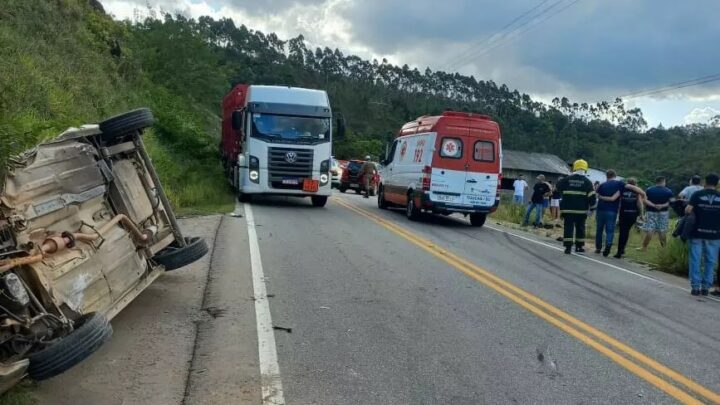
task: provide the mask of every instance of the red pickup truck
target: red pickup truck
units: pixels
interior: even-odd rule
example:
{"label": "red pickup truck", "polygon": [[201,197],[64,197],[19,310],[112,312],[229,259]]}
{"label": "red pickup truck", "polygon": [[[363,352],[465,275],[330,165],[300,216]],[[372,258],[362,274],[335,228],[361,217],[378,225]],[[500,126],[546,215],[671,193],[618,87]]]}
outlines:
{"label": "red pickup truck", "polygon": [[[365,162],[361,160],[349,160],[342,174],[341,181],[338,190],[343,193],[347,190],[351,189],[360,194],[363,189],[364,175],[359,172]],[[375,171],[371,182],[371,187],[369,193],[370,196],[375,196],[377,193],[380,176],[378,171]]]}

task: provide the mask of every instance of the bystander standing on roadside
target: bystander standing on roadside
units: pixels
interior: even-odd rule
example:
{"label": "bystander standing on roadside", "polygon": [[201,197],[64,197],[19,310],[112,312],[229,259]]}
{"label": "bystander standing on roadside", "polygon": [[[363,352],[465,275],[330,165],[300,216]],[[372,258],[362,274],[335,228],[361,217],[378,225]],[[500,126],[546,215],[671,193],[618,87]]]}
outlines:
{"label": "bystander standing on roadside", "polygon": [[689,275],[692,295],[709,295],[709,289],[713,284],[713,278],[720,248],[720,193],[716,190],[719,180],[718,175],[713,173],[706,176],[704,189],[693,193],[686,209],[688,215],[693,214],[695,218],[695,226],[689,242]]}
{"label": "bystander standing on roadside", "polygon": [[666,179],[662,176],[656,177],[655,185],[646,190],[647,197],[644,201],[647,207],[644,228],[646,234],[641,247],[639,250],[646,251],[651,240],[653,234],[657,234],[662,247],[666,247],[666,235],[669,224],[669,206],[673,196],[672,191],[666,187]]}
{"label": "bystander standing on roadside", "polygon": [[543,205],[546,198],[550,193],[550,188],[543,175],[541,174],[535,179],[537,180],[533,188],[533,192],[530,203],[526,212],[523,223],[523,226],[528,226],[529,224],[530,217],[533,211],[536,211],[535,221],[533,224],[534,227],[540,227],[542,224]]}
{"label": "bystander standing on roadside", "polygon": [[[611,169],[606,172],[607,180],[597,188],[598,202],[596,216],[596,225],[595,253],[602,253],[606,258],[610,254],[614,238],[615,226],[617,219],[618,210],[621,202],[620,198],[621,194],[627,190],[645,197],[645,192],[633,184],[627,184],[621,180],[617,180],[616,172]],[[603,239],[605,239],[604,250],[603,247]]]}
{"label": "bystander standing on roadside", "polygon": [[[638,218],[643,218],[643,213],[645,193],[640,194],[635,191],[626,188],[622,193],[620,197],[619,218],[618,223],[619,227],[618,248],[616,254],[612,257],[621,258],[625,255],[625,250],[629,237],[630,232]],[[626,183],[637,187],[637,182],[635,178],[629,178]]]}
{"label": "bystander standing on roadside", "polygon": [[514,192],[513,197],[513,203],[518,204],[524,204],[524,194],[527,189],[528,191],[528,185],[524,178],[524,175],[521,174],[513,183]]}
{"label": "bystander standing on roadside", "polygon": [[701,184],[701,177],[698,175],[693,175],[690,180],[690,184],[683,189],[679,194],[679,198],[687,202],[689,201],[694,193],[703,189],[703,187]]}
{"label": "bystander standing on roadside", "polygon": [[[551,196],[550,207],[550,211],[552,219],[556,227],[560,227],[559,221],[560,219],[560,208],[561,194],[556,184],[552,189]],[[558,178],[558,182],[562,181],[563,177]]]}
{"label": "bystander standing on roadside", "polygon": [[543,210],[542,215],[543,221],[544,223],[545,215],[546,211],[549,209],[551,200],[552,191],[554,188],[552,181],[547,181],[546,183],[548,186],[549,191],[546,195],[543,201]]}

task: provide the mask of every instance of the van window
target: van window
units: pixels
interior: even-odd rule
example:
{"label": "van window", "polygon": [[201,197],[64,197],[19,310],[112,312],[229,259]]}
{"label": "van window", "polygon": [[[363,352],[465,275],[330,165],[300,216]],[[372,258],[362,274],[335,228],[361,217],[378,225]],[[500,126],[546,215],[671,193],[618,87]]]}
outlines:
{"label": "van window", "polygon": [[398,142],[398,140],[395,140],[392,145],[386,157],[386,161],[385,163],[386,165],[392,162],[394,159]]}
{"label": "van window", "polygon": [[448,158],[459,159],[463,156],[463,141],[459,138],[453,138],[447,137],[442,139],[440,152],[440,156]]}
{"label": "van window", "polygon": [[495,158],[494,149],[494,143],[489,141],[476,141],[474,147],[474,160],[478,161],[487,162],[494,162]]}

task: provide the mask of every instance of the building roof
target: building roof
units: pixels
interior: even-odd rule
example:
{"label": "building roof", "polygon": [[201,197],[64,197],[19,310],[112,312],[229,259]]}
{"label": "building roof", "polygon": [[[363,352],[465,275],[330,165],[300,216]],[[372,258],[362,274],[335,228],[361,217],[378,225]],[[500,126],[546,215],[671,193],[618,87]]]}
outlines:
{"label": "building roof", "polygon": [[518,170],[557,174],[568,175],[571,173],[565,161],[555,155],[543,153],[533,153],[518,151],[503,149],[503,168]]}

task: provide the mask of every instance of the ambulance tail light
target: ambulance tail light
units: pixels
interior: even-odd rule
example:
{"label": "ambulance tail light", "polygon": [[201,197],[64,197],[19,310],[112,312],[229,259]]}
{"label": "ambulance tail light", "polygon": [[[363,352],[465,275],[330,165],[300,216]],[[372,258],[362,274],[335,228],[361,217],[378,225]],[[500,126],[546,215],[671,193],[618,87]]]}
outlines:
{"label": "ambulance tail light", "polygon": [[500,203],[501,197],[502,174],[501,172],[498,176],[498,178],[496,190],[496,197],[495,202],[493,206],[490,210],[491,213],[496,211]]}
{"label": "ambulance tail light", "polygon": [[425,191],[430,191],[431,177],[432,170],[431,166],[424,166],[423,170],[422,171],[422,190]]}

